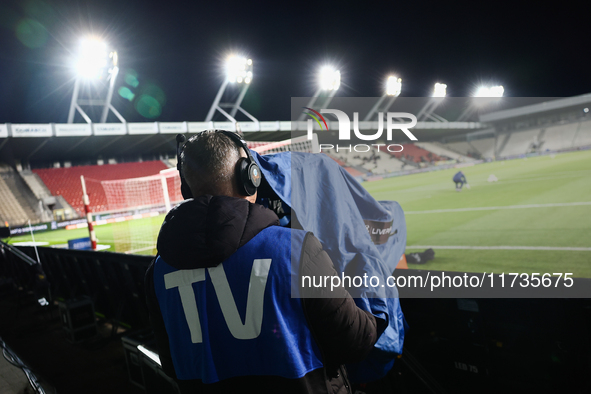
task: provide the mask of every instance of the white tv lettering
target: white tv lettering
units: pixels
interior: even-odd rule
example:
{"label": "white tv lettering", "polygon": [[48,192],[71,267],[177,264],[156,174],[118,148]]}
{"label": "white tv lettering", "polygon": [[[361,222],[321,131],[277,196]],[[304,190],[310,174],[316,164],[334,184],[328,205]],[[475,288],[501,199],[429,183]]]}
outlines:
{"label": "white tv lettering", "polygon": [[[235,338],[244,340],[253,339],[259,336],[262,328],[264,294],[272,259],[255,259],[251,271],[244,324],[241,319],[224,270],[222,265],[208,269],[222,313],[231,333]],[[202,343],[202,330],[194,292],[192,284],[205,280],[205,268],[190,270],[181,270],[164,275],[165,285],[166,290],[178,287],[183,309],[191,335],[191,343]]]}
{"label": "white tv lettering", "polygon": [[192,343],[202,343],[202,332],[195,296],[192,284],[205,280],[205,268],[191,270],[181,270],[164,275],[165,287],[167,290],[178,287],[184,313],[187,321],[191,336]]}

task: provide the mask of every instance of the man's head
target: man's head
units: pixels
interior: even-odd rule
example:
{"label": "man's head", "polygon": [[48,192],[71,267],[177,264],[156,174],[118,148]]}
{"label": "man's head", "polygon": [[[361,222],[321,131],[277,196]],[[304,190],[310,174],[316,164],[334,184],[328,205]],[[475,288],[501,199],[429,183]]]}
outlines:
{"label": "man's head", "polygon": [[186,143],[181,158],[183,174],[194,197],[206,194],[217,196],[221,195],[242,198],[254,203],[256,199],[256,193],[251,196],[245,196],[240,190],[238,183],[238,176],[237,163],[241,157],[247,157],[246,153],[229,137],[222,132],[214,130],[207,130],[192,137]]}

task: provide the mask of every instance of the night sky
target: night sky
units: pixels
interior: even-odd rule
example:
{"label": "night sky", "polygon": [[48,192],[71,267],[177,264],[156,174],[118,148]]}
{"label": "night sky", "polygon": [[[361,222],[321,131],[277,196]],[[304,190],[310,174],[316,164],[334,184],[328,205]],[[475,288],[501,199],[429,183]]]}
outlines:
{"label": "night sky", "polygon": [[[231,52],[241,52],[254,60],[254,79],[242,106],[261,120],[289,120],[291,96],[312,96],[316,90],[316,72],[321,65],[329,63],[340,68],[343,82],[337,96],[358,97],[376,97],[382,95],[385,76],[395,73],[403,79],[402,97],[429,96],[435,82],[447,83],[449,96],[469,96],[478,83],[503,84],[506,97],[564,97],[591,93],[590,27],[591,5],[561,3],[553,7],[544,7],[538,2],[421,2],[417,1],[395,2],[344,1],[334,2],[261,2],[110,0],[92,1],[2,0],[0,6],[0,123],[65,122],[74,83],[70,60],[81,36],[92,34],[102,37],[118,50],[121,70],[116,89],[124,86],[133,91],[136,97],[131,102],[116,93],[112,102],[128,121],[203,121],[224,77],[221,71],[224,58]],[[137,100],[144,93],[158,98],[160,109],[147,118],[138,112]],[[126,84],[126,76],[137,80],[136,87]]]}

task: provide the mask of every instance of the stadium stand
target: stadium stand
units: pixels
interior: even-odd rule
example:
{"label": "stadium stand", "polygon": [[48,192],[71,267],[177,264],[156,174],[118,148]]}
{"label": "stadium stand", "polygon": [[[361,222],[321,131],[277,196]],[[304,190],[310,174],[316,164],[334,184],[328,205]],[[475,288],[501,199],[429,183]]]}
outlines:
{"label": "stadium stand", "polygon": [[517,131],[510,134],[503,135],[498,138],[497,145],[497,149],[499,157],[507,157],[525,154],[534,151],[557,151],[581,147],[591,144],[591,122],[580,122],[560,125],[555,125],[540,129],[540,128],[524,131]]}
{"label": "stadium stand", "polygon": [[392,154],[399,159],[403,157],[412,162],[417,163],[428,163],[443,160],[440,156],[418,146],[417,144],[403,144],[404,148],[402,152]]}
{"label": "stadium stand", "polygon": [[0,200],[2,200],[0,215],[0,220],[2,223],[6,222],[10,225],[20,225],[26,223],[28,219],[28,215],[27,214],[19,203],[2,177],[0,177]]}
{"label": "stadium stand", "polygon": [[509,135],[508,139],[504,148],[499,154],[500,157],[504,157],[518,155],[522,155],[527,153],[539,146],[539,141],[538,139],[541,131],[538,129],[533,130],[514,132]]}
{"label": "stadium stand", "polygon": [[29,220],[33,223],[41,222],[38,213],[38,203],[33,194],[28,188],[19,175],[9,166],[3,164],[0,168],[0,193],[2,204],[0,204],[0,219],[7,222],[11,225],[19,225],[26,224]]}
{"label": "stadium stand", "polygon": [[385,152],[374,150],[367,152],[350,152],[344,149],[335,154],[339,160],[345,163],[344,168],[353,167],[357,172],[364,173],[370,172],[374,174],[384,174],[386,173],[400,171],[404,165],[404,163],[393,156]]}
{"label": "stadium stand", "polygon": [[53,196],[49,190],[44,184],[38,175],[29,170],[23,170],[18,173],[40,203],[38,204],[42,221],[52,221],[52,209],[48,208],[61,208],[67,211],[66,217],[69,218],[73,217],[73,209],[64,200],[60,201]]}
{"label": "stadium stand", "polygon": [[25,182],[29,187],[37,199],[42,199],[52,197],[51,193],[49,190],[41,180],[38,175],[29,170],[24,170],[19,173]]}
{"label": "stadium stand", "polygon": [[[274,142],[262,141],[246,141],[247,145],[250,149],[261,147],[271,144],[275,143]],[[167,165],[171,168],[176,167],[177,163],[177,157],[175,156],[164,160]]]}
{"label": "stadium stand", "polygon": [[91,210],[94,212],[103,212],[109,209],[106,196],[99,182],[94,181],[113,180],[142,177],[157,174],[162,170],[169,168],[162,160],[101,165],[82,166],[65,168],[35,169],[32,171],[39,176],[54,196],[63,196],[68,203],[81,215],[85,212],[82,197],[80,176],[84,176],[87,182],[87,186]]}
{"label": "stadium stand", "polygon": [[497,156],[501,157],[501,152],[507,147],[509,140],[511,136],[511,133],[504,133],[506,134],[502,134],[498,135],[495,141],[495,156]]}
{"label": "stadium stand", "polygon": [[[415,145],[433,153],[441,157],[447,157],[451,159],[463,161],[473,160],[466,155],[460,154],[447,148],[441,144],[436,142],[416,142]],[[468,150],[466,153],[470,152]]]}
{"label": "stadium stand", "polygon": [[541,150],[558,150],[570,148],[574,147],[574,140],[577,133],[577,124],[572,123],[570,124],[554,126],[546,128],[541,139]]}
{"label": "stadium stand", "polygon": [[382,159],[384,160],[379,160],[375,163],[375,167],[370,170],[374,174],[383,174],[392,172],[401,171],[405,165],[402,161],[398,160],[391,156],[386,154],[382,154]]}
{"label": "stadium stand", "polygon": [[485,138],[483,139],[473,140],[469,142],[469,146],[473,147],[482,157],[486,158],[490,158],[494,157],[495,153],[495,138]]}
{"label": "stadium stand", "polygon": [[173,158],[171,158],[164,160],[165,164],[170,168],[176,168],[177,166],[177,158],[175,157]]}
{"label": "stadium stand", "polygon": [[484,158],[495,158],[495,151],[498,157],[513,157],[533,152],[556,151],[574,149],[591,145],[591,121],[585,121],[558,125],[500,134],[495,138],[470,139],[466,141],[459,141],[442,144],[432,142],[415,144],[439,154],[438,147],[449,150],[449,158],[455,152],[465,156],[480,156]]}
{"label": "stadium stand", "polygon": [[469,154],[475,150],[468,142],[464,141],[459,141],[461,142],[451,142],[444,144],[443,145],[444,148],[451,151],[456,152],[464,156],[468,156]]}
{"label": "stadium stand", "polygon": [[573,141],[573,145],[578,147],[589,146],[591,145],[591,120],[586,122],[582,122],[579,124],[578,131]]}
{"label": "stadium stand", "polygon": [[[0,253],[0,277],[7,270],[14,285],[9,294],[4,292],[0,312],[9,318],[0,320],[3,337],[26,360],[34,360],[31,366],[42,378],[48,376],[57,389],[45,392],[106,392],[127,394],[178,392],[158,381],[145,379],[154,370],[147,368],[141,352],[131,352],[126,338],[137,338],[139,344],[149,348],[149,341],[140,336],[149,325],[143,277],[152,257],[44,248],[38,249],[45,275],[40,280],[35,251],[32,247],[20,247],[21,253],[30,260],[28,265],[11,252]],[[395,362],[389,381],[404,389],[379,392],[473,392],[475,387],[491,387],[493,392],[504,392],[508,386],[522,388],[526,392],[583,392],[580,387],[590,387],[586,370],[589,352],[587,323],[591,317],[589,299],[478,299],[468,304],[462,300],[446,298],[438,299],[402,298],[406,322],[415,330],[405,340],[404,356]],[[78,344],[67,341],[56,304],[50,303],[41,309],[37,297],[49,294],[49,288],[53,299],[92,299],[99,334]],[[540,324],[550,316],[561,324]],[[467,369],[454,367],[459,359]],[[415,372],[419,366],[422,372],[420,376]],[[410,269],[414,276],[421,272]],[[561,357],[559,364],[554,354]],[[575,282],[575,286],[588,284]]]}

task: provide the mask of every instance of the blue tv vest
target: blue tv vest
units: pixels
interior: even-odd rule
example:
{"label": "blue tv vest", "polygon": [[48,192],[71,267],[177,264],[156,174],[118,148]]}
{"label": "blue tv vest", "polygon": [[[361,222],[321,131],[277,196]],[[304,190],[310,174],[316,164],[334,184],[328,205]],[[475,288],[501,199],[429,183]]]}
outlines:
{"label": "blue tv vest", "polygon": [[169,339],[171,354],[177,378],[182,380],[199,379],[206,383],[213,383],[237,376],[269,375],[295,379],[323,366],[319,349],[312,336],[306,320],[296,284],[299,280],[300,256],[305,232],[273,226],[262,231],[217,267],[188,270],[178,270],[169,265],[160,257],[156,259],[154,267],[154,286]]}

